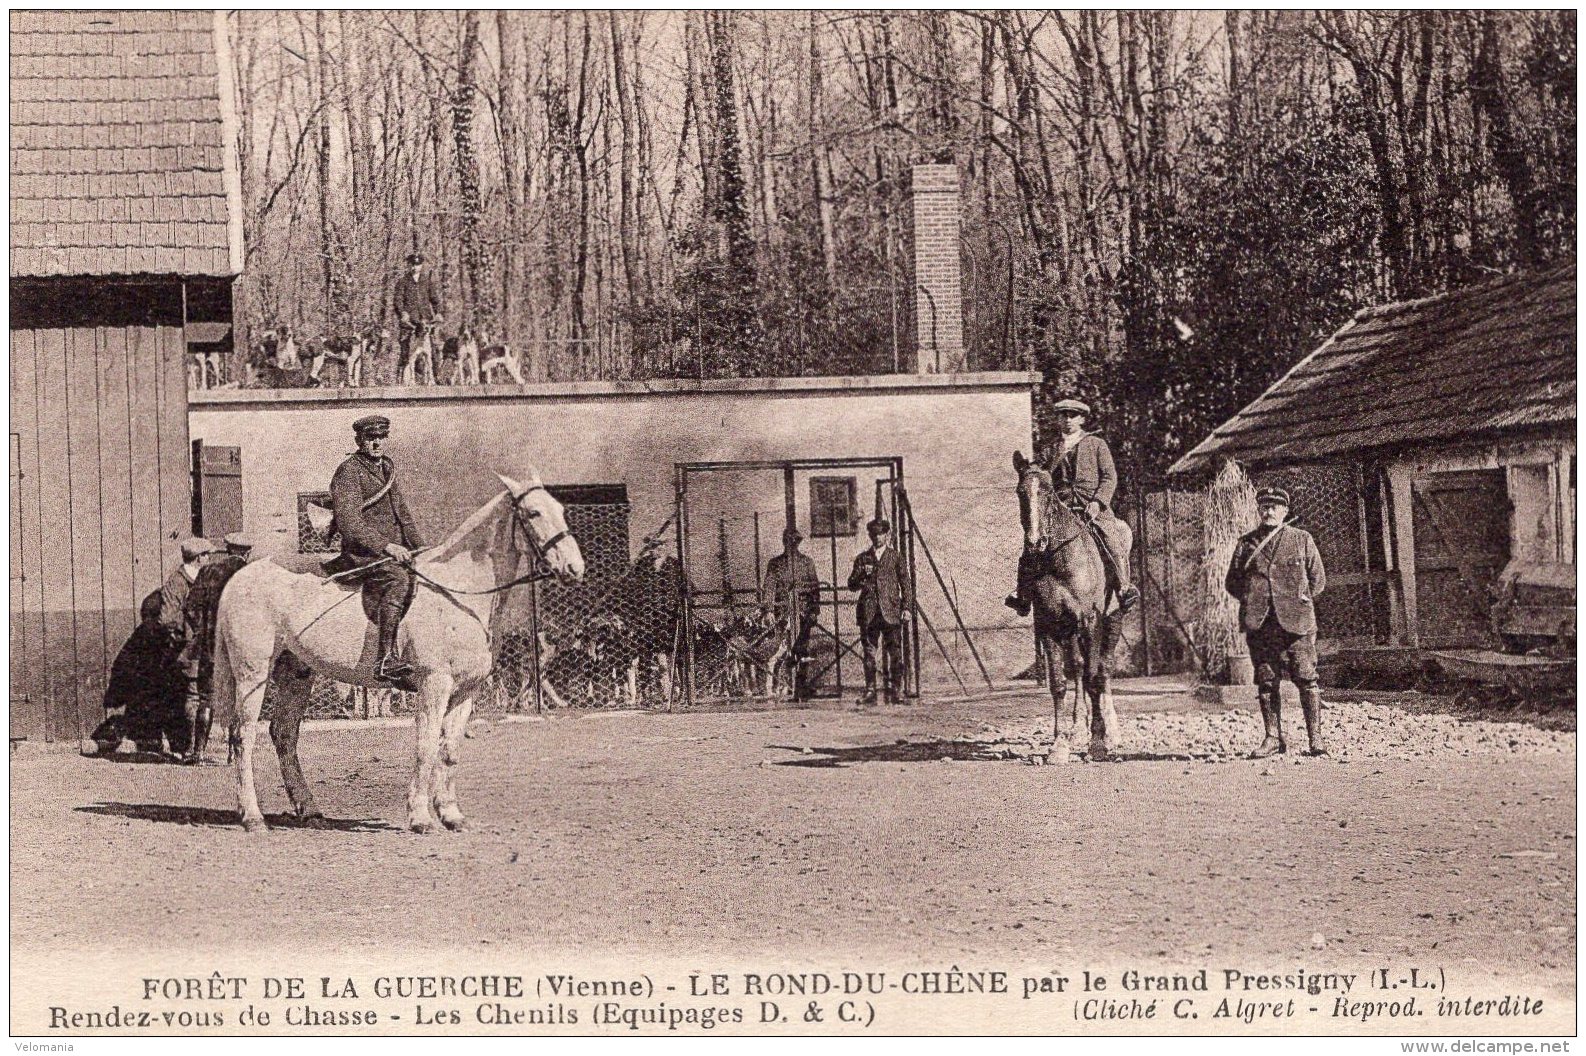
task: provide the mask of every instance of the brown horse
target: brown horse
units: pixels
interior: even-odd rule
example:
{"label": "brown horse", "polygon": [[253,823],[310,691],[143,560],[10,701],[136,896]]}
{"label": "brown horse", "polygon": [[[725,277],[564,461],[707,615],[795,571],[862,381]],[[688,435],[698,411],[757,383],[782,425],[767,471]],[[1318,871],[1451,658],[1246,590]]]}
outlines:
{"label": "brown horse", "polygon": [[[1046,676],[1054,707],[1054,731],[1050,762],[1067,763],[1076,729],[1089,733],[1089,759],[1105,760],[1115,745],[1117,721],[1108,689],[1111,653],[1122,625],[1107,615],[1108,583],[1098,544],[1082,518],[1058,498],[1049,473],[1015,451],[1012,462],[1019,477],[1018,493],[1026,553],[1020,574],[1033,607],[1035,632],[1046,662]],[[1069,679],[1078,679],[1072,705],[1065,707]]]}

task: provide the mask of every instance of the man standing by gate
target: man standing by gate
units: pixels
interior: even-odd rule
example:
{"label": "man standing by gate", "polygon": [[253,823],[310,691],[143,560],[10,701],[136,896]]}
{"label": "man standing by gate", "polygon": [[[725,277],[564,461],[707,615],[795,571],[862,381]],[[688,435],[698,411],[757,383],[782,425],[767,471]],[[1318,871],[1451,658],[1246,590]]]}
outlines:
{"label": "man standing by gate", "polygon": [[819,611],[820,579],[813,560],[798,549],[804,537],[796,527],[789,525],[783,532],[784,551],[769,560],[761,588],[761,608],[773,616],[776,626],[791,639],[788,660],[793,672],[793,700],[804,701],[809,695],[805,680],[805,666],[808,658],[810,636]]}
{"label": "man standing by gate", "polygon": [[866,526],[873,546],[856,557],[848,583],[849,590],[859,590],[858,610],[866,685],[861,704],[874,704],[876,699],[876,645],[883,644],[886,662],[886,699],[889,704],[899,704],[903,685],[903,625],[912,616],[913,602],[912,584],[900,554],[890,543],[891,524],[879,516]]}
{"label": "man standing by gate", "polygon": [[1327,755],[1321,728],[1321,711],[1316,648],[1317,627],[1314,602],[1326,587],[1325,570],[1316,544],[1311,534],[1288,523],[1289,497],[1284,488],[1266,487],[1256,495],[1261,524],[1238,541],[1225,581],[1226,590],[1239,600],[1240,621],[1256,671],[1258,695],[1265,731],[1263,742],[1250,754],[1253,759],[1287,751],[1281,723],[1281,680],[1286,676],[1297,685],[1309,740],[1308,755]]}

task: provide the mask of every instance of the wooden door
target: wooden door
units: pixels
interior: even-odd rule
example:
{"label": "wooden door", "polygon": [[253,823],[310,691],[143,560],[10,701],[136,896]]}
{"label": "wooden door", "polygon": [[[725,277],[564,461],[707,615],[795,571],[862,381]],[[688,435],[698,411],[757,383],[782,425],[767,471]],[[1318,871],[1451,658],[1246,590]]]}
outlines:
{"label": "wooden door", "polygon": [[1490,646],[1497,643],[1491,627],[1492,588],[1500,571],[1509,560],[1509,503],[1504,470],[1473,470],[1429,474],[1412,480],[1413,526],[1419,640],[1423,646],[1458,647]]}

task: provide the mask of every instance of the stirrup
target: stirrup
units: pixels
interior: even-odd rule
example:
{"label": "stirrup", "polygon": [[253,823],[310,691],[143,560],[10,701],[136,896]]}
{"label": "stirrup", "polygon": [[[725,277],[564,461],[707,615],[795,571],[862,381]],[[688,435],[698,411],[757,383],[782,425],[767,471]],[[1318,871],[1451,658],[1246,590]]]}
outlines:
{"label": "stirrup", "polygon": [[1127,613],[1139,603],[1141,596],[1138,586],[1131,585],[1117,593],[1117,610],[1119,614]]}
{"label": "stirrup", "polygon": [[1031,603],[1021,598],[1016,593],[1005,597],[1004,604],[1021,616],[1028,616],[1031,610]]}

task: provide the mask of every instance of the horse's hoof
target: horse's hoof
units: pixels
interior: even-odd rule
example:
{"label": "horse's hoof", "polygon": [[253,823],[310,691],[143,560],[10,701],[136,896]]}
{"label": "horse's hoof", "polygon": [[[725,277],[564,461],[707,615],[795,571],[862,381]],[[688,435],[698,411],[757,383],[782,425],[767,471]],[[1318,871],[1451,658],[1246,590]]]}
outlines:
{"label": "horse's hoof", "polygon": [[433,821],[414,821],[409,824],[410,831],[416,834],[425,835],[434,834],[441,831],[441,826]]}
{"label": "horse's hoof", "polygon": [[1048,761],[1048,756],[1044,754],[1033,754],[1028,759],[1029,765],[1036,766],[1044,766]]}
{"label": "horse's hoof", "polygon": [[1111,755],[1105,747],[1097,746],[1093,746],[1088,753],[1088,760],[1094,762],[1106,762],[1111,761]]}
{"label": "horse's hoof", "polygon": [[261,818],[243,818],[242,825],[245,831],[249,833],[263,833],[268,831],[268,827],[265,821]]}
{"label": "horse's hoof", "polygon": [[454,819],[442,819],[447,829],[456,832],[463,832],[471,830],[473,826],[472,822],[465,816],[460,815]]}
{"label": "horse's hoof", "polygon": [[331,828],[328,819],[322,814],[318,812],[301,817],[301,827],[316,830],[325,830]]}

